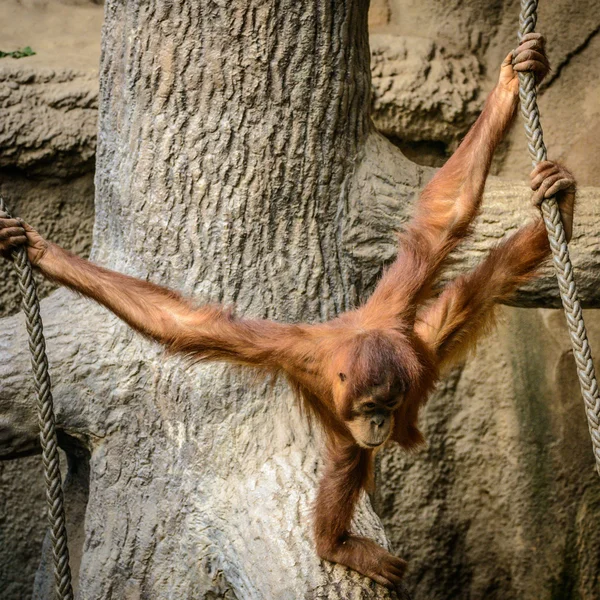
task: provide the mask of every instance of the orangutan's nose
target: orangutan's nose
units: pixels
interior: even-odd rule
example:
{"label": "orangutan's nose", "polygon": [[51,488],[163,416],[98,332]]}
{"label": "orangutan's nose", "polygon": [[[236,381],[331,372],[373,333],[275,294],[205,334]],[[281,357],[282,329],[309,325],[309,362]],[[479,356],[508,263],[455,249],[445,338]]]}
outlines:
{"label": "orangutan's nose", "polygon": [[385,416],[381,414],[373,414],[371,418],[371,424],[375,426],[377,428],[381,428],[385,421]]}

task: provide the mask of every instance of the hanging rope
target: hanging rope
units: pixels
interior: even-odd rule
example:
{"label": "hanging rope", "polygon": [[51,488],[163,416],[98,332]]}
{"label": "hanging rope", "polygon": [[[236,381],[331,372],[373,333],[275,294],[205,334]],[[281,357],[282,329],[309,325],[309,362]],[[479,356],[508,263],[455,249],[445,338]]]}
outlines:
{"label": "hanging rope", "polygon": [[[13,251],[13,258],[19,281],[19,286],[22,297],[22,308],[26,318],[26,325],[29,336],[29,344],[34,381],[37,397],[39,426],[46,487],[47,511],[51,537],[54,568],[56,598],[60,600],[73,600],[64,508],[53,402],[39,303],[31,265],[25,248],[21,247]],[[3,199],[0,196],[0,211],[7,212]]]}
{"label": "hanging rope", "polygon": [[[557,203],[554,197],[543,201],[541,205],[542,214],[547,230],[560,292],[570,334],[593,447],[597,471],[600,476],[600,396],[580,303],[577,298],[577,290],[573,275],[573,269],[569,256],[568,247]],[[524,118],[529,151],[534,167],[540,162],[546,160],[547,154],[543,139],[535,85],[535,76],[531,73],[519,73],[519,92],[522,114]],[[526,34],[534,31],[537,20],[537,0],[521,0],[520,26],[518,37],[519,41]]]}

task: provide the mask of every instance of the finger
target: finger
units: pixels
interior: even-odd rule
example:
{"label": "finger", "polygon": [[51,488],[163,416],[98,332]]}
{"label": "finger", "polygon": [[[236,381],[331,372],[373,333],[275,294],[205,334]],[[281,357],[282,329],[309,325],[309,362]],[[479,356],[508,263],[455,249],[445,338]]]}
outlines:
{"label": "finger", "polygon": [[405,572],[406,572],[407,564],[403,559],[397,557],[393,557],[386,561],[385,566],[386,576],[390,577],[387,572],[391,573],[398,577],[402,578]]}
{"label": "finger", "polygon": [[19,218],[18,220],[20,224],[26,232],[34,232],[34,229],[27,223],[22,219]]}
{"label": "finger", "polygon": [[24,236],[18,236],[11,239],[0,241],[0,254],[9,259],[12,252],[15,248],[24,246],[27,242],[27,238]]}
{"label": "finger", "polygon": [[508,53],[508,54],[503,61],[501,66],[503,67],[507,67],[507,66],[512,64],[513,60],[513,56],[514,52],[512,51]]}
{"label": "finger", "polygon": [[17,236],[21,236],[26,238],[25,230],[21,227],[11,227],[5,228],[0,229],[0,240],[6,240]]}
{"label": "finger", "polygon": [[534,50],[541,53],[541,54],[545,55],[544,48],[540,42],[536,40],[531,40],[533,41],[529,41],[519,44],[514,51],[514,55],[516,56],[520,53],[527,50]]}
{"label": "finger", "polygon": [[555,183],[546,191],[545,196],[547,198],[554,196],[561,191],[569,189],[573,186],[574,182],[570,180],[563,177]]}
{"label": "finger", "polygon": [[552,186],[557,180],[561,179],[561,174],[556,174],[548,177],[543,181],[537,190],[533,194],[532,200],[535,205],[539,206],[547,196],[546,195],[548,188]]}
{"label": "finger", "polygon": [[389,575],[385,574],[390,578],[395,577],[400,580],[402,579],[405,573],[406,569],[405,567],[401,568],[400,568],[393,566],[389,566],[387,570],[389,571]]}
{"label": "finger", "polygon": [[560,170],[552,168],[544,171],[539,174],[536,178],[532,180],[530,186],[533,191],[538,190],[542,184],[548,177],[559,174]]}
{"label": "finger", "polygon": [[544,199],[543,194],[538,193],[540,192],[535,192],[532,196],[531,202],[535,207],[540,208],[541,205]]}
{"label": "finger", "polygon": [[3,229],[5,228],[20,227],[22,228],[21,222],[18,219],[3,217],[0,216],[0,228]]}
{"label": "finger", "polygon": [[530,186],[533,190],[537,190],[543,182],[545,180],[549,177],[560,173],[560,168],[554,164],[550,164],[549,166],[536,172],[532,172],[531,177]]}
{"label": "finger", "polygon": [[548,59],[545,55],[535,50],[529,49],[516,53],[513,60],[514,66],[527,61],[536,61],[549,67]]}
{"label": "finger", "polygon": [[9,247],[13,247],[20,246],[27,244],[27,240],[28,241],[26,236],[17,236],[12,238],[7,241]]}
{"label": "finger", "polygon": [[387,578],[390,580],[392,584],[396,587],[402,582],[402,577],[399,577],[390,573],[386,573]]}
{"label": "finger", "polygon": [[526,52],[534,52],[538,54],[548,60],[545,50],[538,44],[534,42],[527,42],[526,44],[522,44],[514,49],[513,54],[513,59],[515,63],[517,60],[517,56]]}
{"label": "finger", "polygon": [[399,557],[393,556],[390,560],[390,564],[398,568],[405,569],[407,569],[406,568],[408,564],[405,560]]}
{"label": "finger", "polygon": [[549,160],[546,160],[539,162],[532,170],[530,177],[532,177],[537,173],[542,170],[550,166],[554,166],[558,164],[553,161]]}
{"label": "finger", "polygon": [[540,202],[544,199],[549,197],[547,194],[548,189],[558,181],[564,177],[559,173],[554,175],[551,175],[544,180],[536,192],[537,197]]}
{"label": "finger", "polygon": [[540,208],[541,205],[544,199],[544,195],[538,190],[533,194],[532,199],[532,204],[537,207]]}
{"label": "finger", "polygon": [[514,64],[513,67],[514,71],[519,72],[532,72],[539,76],[544,75],[548,72],[549,68],[548,64],[541,63],[535,60],[529,60],[524,62]]}
{"label": "finger", "polygon": [[544,47],[546,42],[545,38],[542,34],[534,32],[524,34],[520,41],[521,44],[533,40],[535,40],[542,44],[543,48]]}

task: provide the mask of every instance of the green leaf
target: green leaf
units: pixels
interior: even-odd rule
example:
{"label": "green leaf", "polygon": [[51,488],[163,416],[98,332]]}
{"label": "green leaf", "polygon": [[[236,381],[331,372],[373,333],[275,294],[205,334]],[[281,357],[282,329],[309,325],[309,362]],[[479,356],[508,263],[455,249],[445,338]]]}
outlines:
{"label": "green leaf", "polygon": [[16,59],[35,55],[36,53],[30,46],[26,46],[26,47],[12,51],[6,52],[0,50],[0,58],[9,57]]}

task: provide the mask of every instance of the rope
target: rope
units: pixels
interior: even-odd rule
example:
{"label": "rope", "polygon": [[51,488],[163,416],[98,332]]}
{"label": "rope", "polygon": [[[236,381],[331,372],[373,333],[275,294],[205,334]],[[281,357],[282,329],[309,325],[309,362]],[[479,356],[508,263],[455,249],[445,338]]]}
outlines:
{"label": "rope", "polygon": [[[600,476],[600,397],[581,307],[577,297],[577,290],[573,275],[573,270],[569,255],[568,247],[557,203],[554,198],[544,199],[541,205],[542,214],[547,230],[561,297],[569,330],[590,432],[597,471]],[[519,73],[519,93],[521,105],[521,112],[524,118],[529,151],[534,168],[539,162],[546,160],[547,155],[544,143],[538,107],[534,73]],[[525,34],[533,32],[537,21],[537,0],[521,0],[520,24],[518,37],[519,42]]]}
{"label": "rope", "polygon": [[[56,599],[73,600],[64,507],[50,378],[38,298],[32,272],[25,248],[18,248],[13,254],[15,267],[17,271],[28,333],[34,382],[38,398],[38,411],[48,510],[54,566]],[[551,198],[543,200],[541,207],[543,218],[547,229],[562,301],[569,329],[594,452],[597,470],[600,475],[600,396],[580,303],[577,298],[577,291],[564,230],[556,200]],[[547,157],[540,121],[534,75],[530,73],[519,73],[519,93],[530,155],[534,167]],[[537,0],[521,0],[519,40],[526,34],[534,31],[537,20]],[[6,212],[4,202],[0,196],[0,210]]]}
{"label": "rope", "polygon": [[[19,287],[22,297],[22,308],[26,318],[26,325],[29,336],[29,346],[35,387],[38,399],[38,415],[46,489],[47,513],[51,537],[54,568],[56,598],[60,600],[73,600],[65,517],[53,403],[43,329],[33,272],[25,248],[21,247],[13,252],[14,265],[19,279]],[[2,198],[0,196],[0,211],[7,212]]]}

